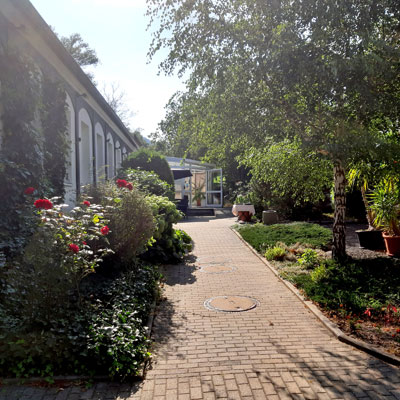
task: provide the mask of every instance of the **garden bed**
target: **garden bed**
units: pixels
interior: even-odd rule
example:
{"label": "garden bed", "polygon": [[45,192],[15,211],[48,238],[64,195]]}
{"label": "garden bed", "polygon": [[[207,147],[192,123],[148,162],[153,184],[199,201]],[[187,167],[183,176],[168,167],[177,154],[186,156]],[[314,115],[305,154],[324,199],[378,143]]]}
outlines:
{"label": "garden bed", "polygon": [[[345,334],[368,343],[396,356],[400,356],[400,260],[389,258],[378,252],[365,251],[355,247],[349,247],[348,254],[352,256],[344,265],[335,264],[329,257],[329,252],[320,249],[328,244],[310,245],[310,237],[316,234],[315,226],[303,224],[301,231],[305,233],[303,237],[297,236],[297,243],[293,244],[292,235],[287,236],[287,229],[291,229],[292,224],[281,224],[285,234],[276,241],[276,228],[262,227],[255,229],[251,226],[247,226],[243,238],[263,255],[267,257],[280,276],[295,285],[307,299],[312,300],[328,318],[338,326]],[[252,240],[262,228],[263,239]],[[242,234],[242,227],[237,230]]]}

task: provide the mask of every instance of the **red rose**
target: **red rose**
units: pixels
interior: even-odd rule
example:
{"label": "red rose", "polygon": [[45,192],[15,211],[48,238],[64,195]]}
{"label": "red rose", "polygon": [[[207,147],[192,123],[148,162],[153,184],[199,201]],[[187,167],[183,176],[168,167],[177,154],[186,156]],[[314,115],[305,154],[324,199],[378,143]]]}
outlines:
{"label": "red rose", "polygon": [[125,187],[131,191],[133,190],[133,186],[132,183],[129,182]]}
{"label": "red rose", "polygon": [[87,242],[85,241],[82,242],[83,245],[87,245]]}
{"label": "red rose", "polygon": [[75,244],[71,243],[70,245],[69,243],[69,248],[72,252],[77,253],[79,252],[79,246]]}
{"label": "red rose", "polygon": [[45,209],[47,210],[53,208],[53,204],[47,199],[39,199],[34,202],[34,206],[39,209]]}
{"label": "red rose", "polygon": [[128,183],[126,180],[122,179],[117,179],[116,184],[117,182],[118,187],[126,187]]}
{"label": "red rose", "polygon": [[34,193],[35,189],[36,188],[31,187],[27,187],[24,192],[25,194],[30,195]]}
{"label": "red rose", "polygon": [[89,201],[85,200],[84,202],[83,200],[83,205],[90,206],[91,203]]}
{"label": "red rose", "polygon": [[106,224],[105,226],[103,226],[100,230],[103,235],[107,235],[108,234],[110,229],[109,228]]}

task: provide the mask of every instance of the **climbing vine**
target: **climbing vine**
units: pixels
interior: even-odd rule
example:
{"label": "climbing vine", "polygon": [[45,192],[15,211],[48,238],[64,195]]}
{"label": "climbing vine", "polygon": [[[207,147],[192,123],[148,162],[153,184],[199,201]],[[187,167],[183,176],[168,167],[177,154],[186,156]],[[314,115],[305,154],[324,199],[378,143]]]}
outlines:
{"label": "climbing vine", "polygon": [[65,89],[61,83],[53,81],[44,76],[42,83],[42,100],[41,117],[44,140],[44,159],[43,166],[47,185],[47,190],[50,191],[49,196],[64,196],[65,192],[64,183],[66,172],[66,155],[69,149],[69,145],[66,126],[67,126],[66,113],[66,100]]}
{"label": "climbing vine", "polygon": [[23,246],[28,236],[32,234],[32,213],[26,212],[27,196],[24,190],[29,187],[35,188],[36,194],[41,196],[50,195],[61,189],[61,196],[65,172],[66,137],[65,96],[59,84],[53,83],[47,78],[42,78],[39,70],[30,58],[21,54],[14,49],[3,45],[0,49],[0,114],[1,126],[0,137],[0,253],[11,256],[17,253]]}

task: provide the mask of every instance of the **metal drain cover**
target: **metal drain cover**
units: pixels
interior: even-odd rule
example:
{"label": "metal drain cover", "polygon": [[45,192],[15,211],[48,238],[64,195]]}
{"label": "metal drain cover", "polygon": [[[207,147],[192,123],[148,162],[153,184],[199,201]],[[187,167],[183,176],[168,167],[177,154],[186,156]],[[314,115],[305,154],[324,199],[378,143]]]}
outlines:
{"label": "metal drain cover", "polygon": [[206,300],[203,305],[208,309],[223,312],[241,312],[250,310],[256,307],[260,303],[255,299],[250,297],[244,296],[219,296]]}
{"label": "metal drain cover", "polygon": [[200,271],[206,273],[215,274],[219,274],[232,272],[236,270],[237,269],[233,266],[220,265],[216,264],[215,265],[211,264],[209,265],[205,265],[201,267]]}

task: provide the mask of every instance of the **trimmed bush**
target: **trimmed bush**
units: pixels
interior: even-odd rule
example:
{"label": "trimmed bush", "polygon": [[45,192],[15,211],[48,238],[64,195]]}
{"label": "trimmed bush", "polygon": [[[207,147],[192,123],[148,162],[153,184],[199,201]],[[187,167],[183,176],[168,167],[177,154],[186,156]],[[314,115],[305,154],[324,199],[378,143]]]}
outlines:
{"label": "trimmed bush", "polygon": [[125,169],[131,168],[134,169],[140,169],[156,173],[160,178],[165,181],[169,184],[173,186],[174,184],[174,180],[172,172],[167,161],[164,156],[157,152],[146,148],[141,148],[135,152],[130,154],[122,163],[122,168]]}

